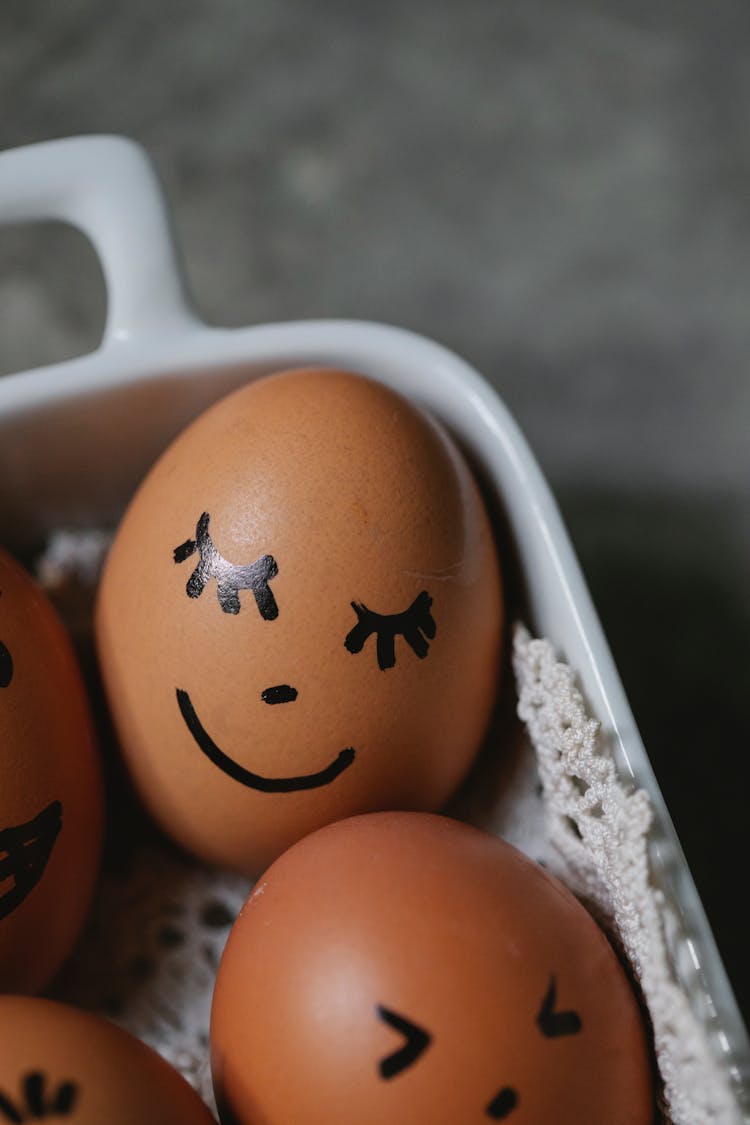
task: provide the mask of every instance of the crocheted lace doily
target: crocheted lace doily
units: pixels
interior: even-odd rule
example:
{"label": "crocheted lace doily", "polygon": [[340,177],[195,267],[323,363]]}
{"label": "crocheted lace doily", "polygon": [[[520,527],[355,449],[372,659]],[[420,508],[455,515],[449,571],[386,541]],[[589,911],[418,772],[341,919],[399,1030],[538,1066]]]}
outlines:
{"label": "crocheted lace doily", "polygon": [[719,1065],[711,1040],[720,1029],[707,1027],[693,1011],[687,997],[699,988],[695,966],[684,954],[684,941],[676,913],[652,881],[648,853],[648,834],[652,817],[651,802],[643,789],[629,793],[618,778],[612,756],[602,744],[599,723],[588,715],[570,667],[557,661],[549,641],[531,639],[526,629],[518,627],[514,640],[514,665],[519,693],[518,714],[526,724],[535,750],[545,798],[550,866],[586,905],[621,946],[637,980],[651,1019],[656,1058],[663,1085],[663,1113],[675,1125],[736,1125],[741,1119],[725,1069]]}
{"label": "crocheted lace doily", "polygon": [[[599,724],[588,715],[571,669],[556,660],[552,645],[517,628],[512,652],[517,686],[506,676],[495,727],[470,779],[448,812],[499,834],[548,866],[577,894],[620,945],[633,970],[649,1012],[662,1084],[662,1113],[670,1125],[738,1125],[740,1118],[726,1072],[711,1045],[711,1032],[691,1009],[689,970],[680,954],[680,931],[673,912],[651,882],[647,846],[651,809],[645,792],[628,792],[618,778],[612,756],[600,737]],[[229,929],[251,887],[246,879],[202,866],[174,850],[152,830],[133,807],[109,830],[110,848],[88,928],[54,990],[57,997],[106,1014],[153,1046],[186,1076],[213,1108],[208,1046],[209,1015],[214,976]],[[54,537],[37,571],[80,640],[89,641],[92,585],[108,540],[95,534]]]}

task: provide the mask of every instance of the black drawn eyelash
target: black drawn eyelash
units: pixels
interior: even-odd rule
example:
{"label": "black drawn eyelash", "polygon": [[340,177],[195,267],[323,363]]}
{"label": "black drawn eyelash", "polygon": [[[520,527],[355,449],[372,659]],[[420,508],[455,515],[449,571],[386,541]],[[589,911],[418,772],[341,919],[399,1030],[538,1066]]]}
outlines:
{"label": "black drawn eyelash", "polygon": [[268,583],[279,573],[277,563],[271,555],[263,555],[251,564],[235,565],[225,559],[216,548],[208,531],[210,516],[205,511],[197,522],[195,539],[188,539],[173,550],[174,562],[179,565],[198,551],[200,560],[186,583],[186,591],[189,597],[198,598],[213,577],[217,582],[217,597],[223,612],[236,615],[240,612],[239,591],[251,589],[261,616],[266,620],[275,620],[278,615],[278,606]]}
{"label": "black drawn eyelash", "polygon": [[351,654],[360,653],[371,633],[377,633],[377,658],[380,669],[385,670],[395,666],[395,636],[401,635],[419,659],[427,657],[429,646],[428,639],[432,640],[436,633],[436,625],[430,610],[433,601],[427,591],[423,590],[406,610],[398,614],[384,615],[376,613],[360,602],[351,602],[358,620],[345,639],[344,645]]}
{"label": "black drawn eyelash", "polygon": [[23,1096],[25,1104],[19,1107],[8,1099],[0,1089],[0,1116],[11,1123],[20,1123],[32,1118],[37,1119],[48,1117],[61,1117],[70,1115],[75,1108],[79,1092],[77,1084],[73,1082],[63,1082],[48,1099],[45,1091],[46,1081],[45,1075],[40,1071],[32,1071],[23,1078]]}

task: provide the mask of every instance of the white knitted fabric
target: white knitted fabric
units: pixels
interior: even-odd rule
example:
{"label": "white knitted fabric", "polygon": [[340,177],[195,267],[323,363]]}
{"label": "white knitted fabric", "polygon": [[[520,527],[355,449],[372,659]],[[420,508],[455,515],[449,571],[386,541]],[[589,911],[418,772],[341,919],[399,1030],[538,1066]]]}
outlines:
{"label": "white knitted fabric", "polygon": [[252,887],[243,877],[205,867],[158,845],[135,845],[124,873],[105,869],[86,932],[55,988],[55,998],[105,1014],[152,1046],[189,1080],[211,1108],[215,1109],[210,1070],[209,1045],[209,1020],[215,973],[231,926]]}
{"label": "white knitted fabric", "polygon": [[[650,881],[646,840],[652,812],[645,792],[629,793],[619,781],[610,753],[599,737],[599,724],[587,714],[570,668],[557,661],[550,642],[533,639],[519,626],[513,639],[517,694],[509,680],[503,684],[497,724],[472,776],[449,811],[499,834],[551,868],[578,895],[622,947],[638,979],[653,1023],[656,1054],[663,1082],[664,1120],[672,1125],[738,1125],[741,1121],[730,1087],[727,1071],[710,1045],[714,1030],[692,1012],[687,996],[697,993],[680,953],[685,944],[676,916]],[[143,843],[137,829],[130,843],[119,841],[118,862],[106,866],[87,930],[56,987],[57,997],[105,1013],[155,1047],[186,1076],[213,1108],[208,1049],[208,1026],[214,975],[230,928],[251,886],[240,877],[204,867],[156,840]],[[108,541],[97,533],[54,536],[37,570],[80,639],[90,628],[91,589]],[[529,736],[513,717],[516,704]]]}
{"label": "white knitted fabric", "polygon": [[599,723],[588,715],[570,667],[557,661],[552,645],[546,640],[534,640],[519,626],[514,640],[514,665],[519,695],[518,710],[535,748],[545,799],[548,836],[556,874],[583,900],[608,931],[618,940],[637,978],[651,1018],[657,1060],[663,1084],[663,1110],[673,1125],[737,1125],[741,1120],[725,1069],[719,1065],[710,1045],[711,1032],[692,1011],[685,990],[698,985],[686,978],[686,964],[680,964],[680,976],[672,953],[679,930],[676,914],[652,884],[647,845],[652,813],[649,798],[641,789],[630,794],[619,780],[612,757],[601,743]]}

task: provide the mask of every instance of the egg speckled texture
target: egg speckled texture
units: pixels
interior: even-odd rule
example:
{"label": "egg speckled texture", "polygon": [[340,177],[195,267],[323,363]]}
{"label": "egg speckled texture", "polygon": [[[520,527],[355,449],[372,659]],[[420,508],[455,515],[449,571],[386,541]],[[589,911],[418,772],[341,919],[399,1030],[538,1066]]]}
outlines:
{"label": "egg speckled texture", "polygon": [[47,985],[69,952],[86,916],[98,871],[103,833],[103,789],[100,765],[87,698],[71,644],[51,604],[29,576],[6,552],[0,552],[0,991],[36,992]]}
{"label": "egg speckled texture", "polygon": [[214,1119],[196,1093],[180,1075],[150,1048],[113,1024],[91,1014],[44,999],[0,996],[0,1122],[20,1122],[42,1118],[68,1122],[72,1125],[212,1125]]}
{"label": "egg speckled texture", "polygon": [[646,1041],[636,998],[606,938],[572,895],[533,861],[497,838],[447,818],[427,814],[387,812],[347,819],[319,830],[287,851],[262,877],[232,929],[217,975],[211,1022],[212,1068],[222,1120],[241,1125],[384,1125],[473,1125],[506,1119],[516,1125],[652,1125],[654,1109]]}
{"label": "egg speckled texture", "polygon": [[490,719],[498,679],[503,618],[499,567],[488,518],[476,484],[461,454],[442,428],[399,395],[373,380],[338,371],[308,370],[280,373],[250,384],[216,404],[178,437],[153,468],[126,512],[105,569],[97,606],[97,638],[103,676],[122,748],[137,787],[155,818],[182,844],[208,860],[254,873],[315,827],[355,813],[385,808],[437,809],[451,796],[475,757]]}

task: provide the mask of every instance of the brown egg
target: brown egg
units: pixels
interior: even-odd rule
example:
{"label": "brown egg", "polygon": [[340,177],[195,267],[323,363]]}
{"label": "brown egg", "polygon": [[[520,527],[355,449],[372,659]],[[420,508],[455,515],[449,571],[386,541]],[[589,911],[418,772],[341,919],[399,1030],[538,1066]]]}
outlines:
{"label": "brown egg", "polygon": [[270,867],[243,908],[229,938],[217,975],[211,1022],[212,1066],[222,1120],[243,1125],[384,1125],[472,1125],[505,1118],[517,1125],[650,1125],[654,1121],[649,1059],[638,1005],[611,947],[592,919],[565,888],[515,848],[479,830],[436,815],[393,812],[361,816],[326,827],[299,842]]}
{"label": "brown egg", "polygon": [[354,813],[385,808],[437,809],[447,800],[467,771],[487,728],[498,680],[502,624],[500,577],[487,514],[466,462],[442,429],[408,401],[376,382],[348,373],[315,370],[280,373],[244,387],[210,409],[180,436],[160,459],[137,493],[120,527],[102,580],[97,613],[98,648],[112,713],[134,781],[155,818],[182,844],[211,861],[256,873],[291,843],[323,824]]}
{"label": "brown egg", "polygon": [[36,992],[50,981],[73,946],[89,906],[99,866],[103,827],[103,792],[100,764],[86,695],[71,645],[51,604],[30,576],[4,552],[0,552],[0,991]]}
{"label": "brown egg", "polygon": [[212,1125],[214,1119],[200,1098],[184,1079],[154,1051],[129,1034],[95,1015],[47,1000],[0,995],[0,1122],[19,1122],[41,1118],[67,1121],[72,1125]]}

